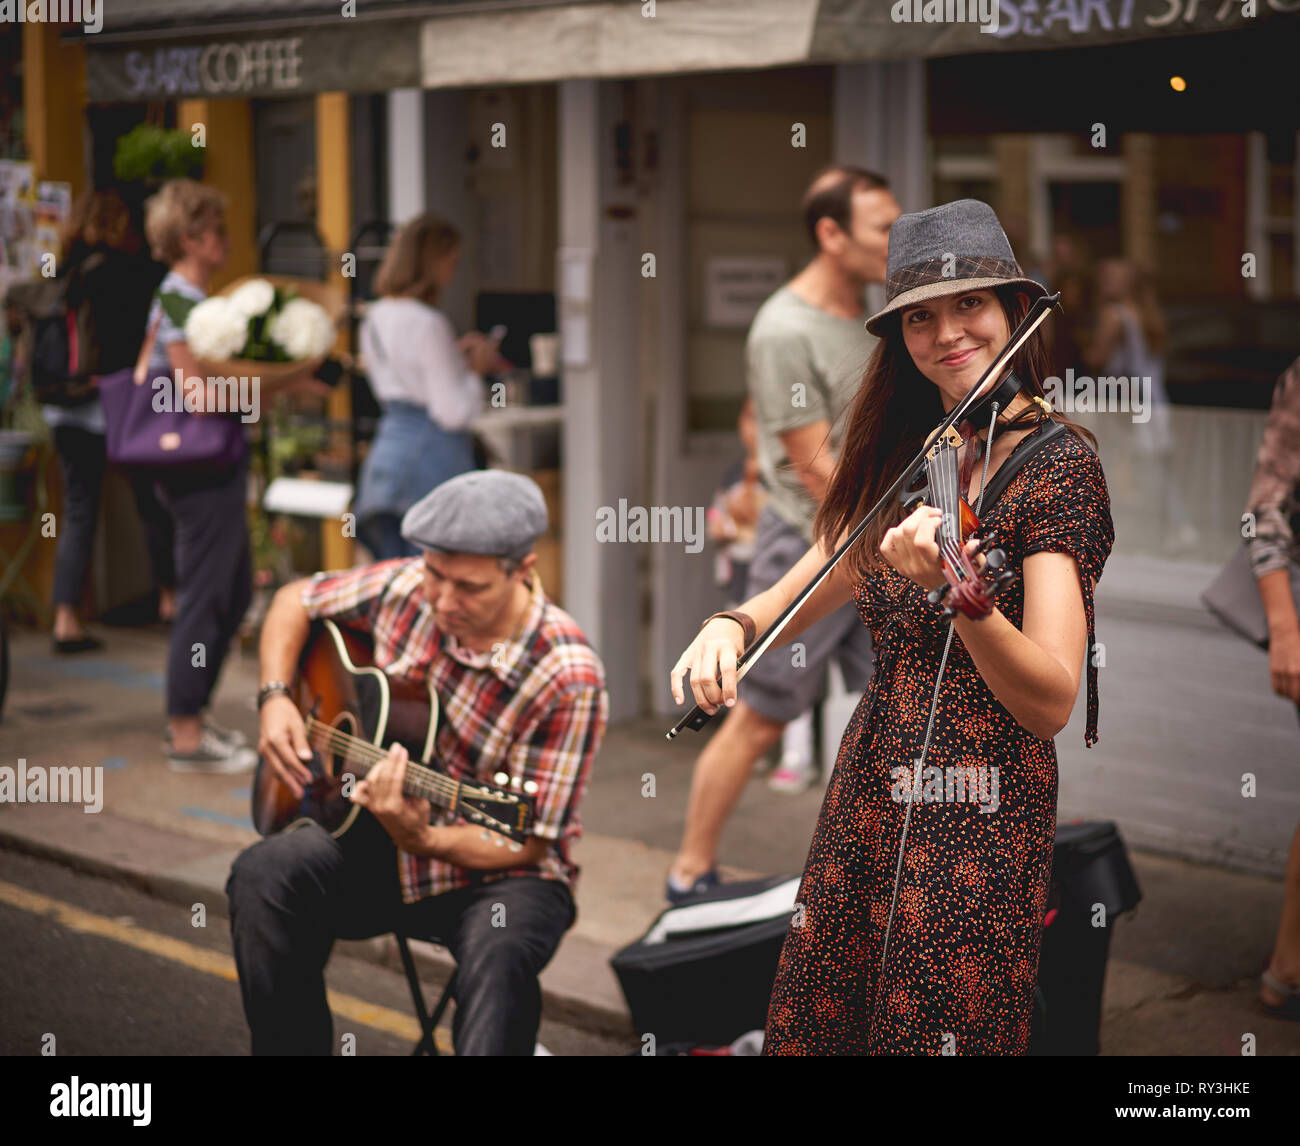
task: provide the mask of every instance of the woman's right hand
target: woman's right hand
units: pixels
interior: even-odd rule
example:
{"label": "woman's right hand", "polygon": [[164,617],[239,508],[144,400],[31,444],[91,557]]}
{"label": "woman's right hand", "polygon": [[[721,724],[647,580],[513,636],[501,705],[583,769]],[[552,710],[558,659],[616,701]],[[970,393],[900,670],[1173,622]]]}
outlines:
{"label": "woman's right hand", "polygon": [[737,660],[744,650],[744,630],[738,622],[719,616],[705,625],[679,659],[670,674],[670,685],[675,703],[683,704],[683,677],[685,672],[690,671],[690,686],[696,702],[712,717],[721,705],[733,706],[737,695]]}
{"label": "woman's right hand", "polygon": [[258,749],[260,756],[272,769],[277,778],[293,792],[296,798],[301,798],[305,784],[311,783],[312,775],[305,762],[310,760],[312,755],[307,739],[305,724],[296,706],[288,696],[276,695],[266,699],[261,711]]}
{"label": "woman's right hand", "polygon": [[1269,652],[1270,672],[1273,690],[1278,695],[1300,705],[1300,627],[1295,627],[1278,634],[1270,634]]}
{"label": "woman's right hand", "polygon": [[480,332],[470,332],[458,339],[458,345],[462,351],[471,370],[476,374],[484,375],[494,368],[499,356],[499,344]]}

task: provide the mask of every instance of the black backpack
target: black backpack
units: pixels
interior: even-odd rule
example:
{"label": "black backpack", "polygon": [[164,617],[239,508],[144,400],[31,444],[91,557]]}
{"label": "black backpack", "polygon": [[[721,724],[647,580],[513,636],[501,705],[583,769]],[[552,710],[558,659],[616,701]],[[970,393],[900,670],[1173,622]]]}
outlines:
{"label": "black backpack", "polygon": [[107,259],[102,253],[95,253],[56,278],[12,285],[6,296],[6,303],[17,308],[23,318],[22,361],[27,364],[29,380],[38,403],[64,407],[81,405],[95,398],[97,393],[90,377],[96,372],[94,357],[95,335],[89,297],[84,288],[86,276]]}

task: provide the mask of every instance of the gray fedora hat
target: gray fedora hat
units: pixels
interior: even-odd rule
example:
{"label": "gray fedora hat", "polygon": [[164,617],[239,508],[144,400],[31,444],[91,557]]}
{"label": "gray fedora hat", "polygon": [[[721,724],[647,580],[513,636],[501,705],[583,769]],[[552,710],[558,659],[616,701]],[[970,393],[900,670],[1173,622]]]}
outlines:
{"label": "gray fedora hat", "polygon": [[994,210],[981,200],[962,199],[920,212],[901,215],[891,226],[888,251],[885,307],[866,321],[866,329],[875,336],[881,333],[883,319],[891,313],[944,295],[1008,285],[1023,287],[1033,300],[1048,293],[1043,285],[1024,275]]}

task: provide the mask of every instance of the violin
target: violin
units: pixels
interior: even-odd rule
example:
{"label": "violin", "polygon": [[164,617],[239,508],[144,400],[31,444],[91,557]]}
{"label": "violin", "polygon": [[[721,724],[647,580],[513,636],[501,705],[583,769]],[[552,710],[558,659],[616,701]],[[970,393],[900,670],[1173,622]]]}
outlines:
{"label": "violin", "polygon": [[[737,679],[742,679],[752,664],[770,648],[787,624],[828,576],[872,522],[900,491],[916,482],[918,471],[925,468],[925,482],[916,486],[923,494],[942,499],[946,529],[940,551],[945,553],[946,586],[934,591],[949,601],[944,612],[956,615],[953,606],[978,608],[1015,576],[1005,568],[1005,556],[994,540],[980,539],[985,558],[984,572],[980,573],[963,549],[964,540],[979,528],[978,518],[962,498],[957,472],[948,489],[948,466],[955,465],[956,451],[948,432],[956,425],[968,421],[977,426],[992,412],[993,402],[1004,411],[1022,386],[1009,365],[1016,354],[1059,303],[1059,292],[1039,297],[973,387],[928,437],[921,450],[844,540],[804,589],[739,657]],[[712,717],[698,703],[665,734],[671,741],[684,729],[701,730]],[[958,446],[963,442],[959,431],[953,431]],[[951,554],[943,547],[951,542],[956,548]],[[943,457],[945,443],[950,453]],[[990,388],[990,379],[998,379]]]}
{"label": "violin", "polygon": [[[931,604],[946,602],[941,616],[950,622],[959,612],[978,620],[992,613],[994,596],[1017,578],[1015,572],[1006,566],[1006,556],[994,531],[986,531],[961,492],[968,487],[975,459],[974,447],[968,448],[964,463],[958,463],[959,448],[977,441],[974,428],[969,421],[963,422],[963,433],[951,426],[927,453],[922,467],[899,495],[906,513],[925,503],[939,509],[943,515],[936,533],[946,583],[926,594]],[[975,549],[968,552],[966,542],[973,537],[979,542]],[[976,566],[975,557],[984,555],[983,569]]]}

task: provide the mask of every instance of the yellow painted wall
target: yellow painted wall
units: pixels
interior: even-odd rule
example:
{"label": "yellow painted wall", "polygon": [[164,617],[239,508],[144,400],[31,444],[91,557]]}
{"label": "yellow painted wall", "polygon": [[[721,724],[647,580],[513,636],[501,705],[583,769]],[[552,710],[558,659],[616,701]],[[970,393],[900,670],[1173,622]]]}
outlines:
{"label": "yellow painted wall", "polygon": [[[325,93],[315,96],[317,193],[317,228],[326,247],[331,253],[332,270],[329,281],[346,295],[349,283],[341,274],[341,255],[347,251],[352,229],[351,147],[348,97],[346,93]],[[339,522],[322,521],[322,559],[325,569],[349,568],[353,560],[353,541],[344,535]],[[328,412],[331,419],[345,421],[351,418],[350,391],[341,384],[330,394]],[[341,333],[335,350],[346,351],[346,336]]]}
{"label": "yellow painted wall", "polygon": [[39,179],[65,181],[72,184],[74,198],[86,188],[86,173],[84,163],[84,109],[86,101],[86,72],[84,47],[59,43],[59,26],[47,23],[23,23],[23,102],[28,153]]}
{"label": "yellow painted wall", "polygon": [[257,271],[256,224],[256,195],[251,104],[245,100],[183,100],[178,102],[177,127],[192,132],[196,124],[203,124],[206,146],[203,182],[224,192],[228,198],[227,223],[230,239],[230,255],[226,266],[212,281],[214,291],[237,278]]}
{"label": "yellow painted wall", "polygon": [[[38,179],[70,182],[75,199],[88,185],[84,161],[86,74],[84,47],[59,43],[59,26],[46,23],[26,23],[22,26],[23,74],[23,97],[26,148]],[[33,596],[27,603],[38,612],[38,619],[44,624],[52,593],[56,540],[37,537],[13,586]],[[53,450],[43,448],[36,463],[42,468],[49,499],[46,509],[59,515],[62,508],[61,487]],[[10,558],[18,551],[32,524],[0,524],[0,550]]]}

